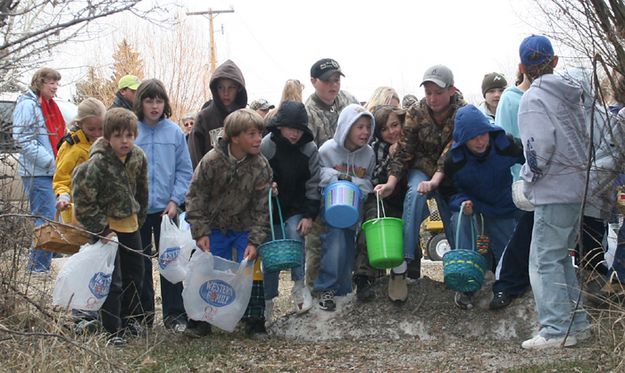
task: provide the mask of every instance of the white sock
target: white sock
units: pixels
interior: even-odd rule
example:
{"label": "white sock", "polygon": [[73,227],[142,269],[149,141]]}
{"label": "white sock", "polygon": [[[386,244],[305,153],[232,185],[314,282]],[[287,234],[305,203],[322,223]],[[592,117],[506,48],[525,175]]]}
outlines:
{"label": "white sock", "polygon": [[396,274],[401,274],[407,271],[407,262],[404,260],[400,265],[392,269],[392,271]]}

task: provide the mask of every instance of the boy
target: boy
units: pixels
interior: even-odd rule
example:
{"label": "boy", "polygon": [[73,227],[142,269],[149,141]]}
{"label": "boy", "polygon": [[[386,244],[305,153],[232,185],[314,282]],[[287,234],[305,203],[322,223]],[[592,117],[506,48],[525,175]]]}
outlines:
{"label": "boy", "polygon": [[[522,348],[533,349],[576,345],[578,339],[587,336],[588,321],[580,303],[578,281],[568,250],[574,247],[578,230],[586,178],[585,168],[588,161],[587,151],[589,143],[582,103],[582,88],[577,84],[553,73],[558,61],[548,38],[540,35],[532,35],[522,41],[519,51],[521,60],[520,71],[527,74],[533,83],[521,99],[519,110],[519,127],[526,160],[521,170],[521,177],[524,181],[524,194],[535,207],[529,263],[529,274],[541,328],[536,336],[522,343]],[[570,333],[568,328],[573,318]]]}
{"label": "boy", "polygon": [[245,86],[245,81],[242,72],[233,61],[227,60],[217,68],[211,76],[209,85],[213,100],[209,101],[206,105],[200,112],[188,138],[188,146],[194,170],[202,158],[206,153],[212,149],[216,142],[219,133],[222,129],[226,116],[238,109],[247,107],[247,92]]}
{"label": "boy", "polygon": [[[187,221],[191,226],[191,233],[200,249],[230,260],[240,261],[245,258],[253,260],[257,257],[256,248],[263,242],[268,221],[268,191],[271,186],[272,170],[267,160],[260,154],[261,134],[264,126],[262,117],[252,110],[246,108],[235,111],[227,117],[224,124],[224,136],[218,139],[216,146],[203,157],[195,170],[186,199]],[[262,286],[256,283],[245,316],[249,336],[257,334],[265,335],[264,298]],[[190,320],[187,335],[197,337],[208,334],[209,330],[206,323]],[[232,257],[234,248],[237,256]]]}
{"label": "boy", "polygon": [[[321,169],[321,175],[320,188],[340,179],[348,179],[360,188],[362,203],[373,188],[371,180],[375,164],[374,150],[368,145],[373,135],[375,125],[374,116],[361,106],[356,104],[350,104],[341,111],[338,120],[337,128],[333,138],[325,142],[319,150]],[[315,281],[315,290],[321,294],[319,305],[322,310],[334,311],[336,307],[334,295],[343,296],[351,292],[352,288],[352,270],[356,253],[355,240],[355,226],[341,229],[326,224],[325,230],[321,235],[321,253],[319,273]]]}
{"label": "boy", "polygon": [[[482,228],[490,238],[490,252],[485,254],[489,269],[493,271],[500,259],[506,245],[514,230],[519,211],[513,203],[511,190],[512,178],[510,167],[515,164],[524,162],[523,149],[519,140],[505,134],[504,130],[490,123],[489,119],[474,105],[467,105],[457,110],[454,122],[453,144],[446,157],[444,165],[445,180],[444,185],[451,188],[441,188],[441,192],[448,191],[447,196],[452,214],[452,225],[457,227],[461,206],[465,202],[464,214],[468,217],[474,214],[481,214],[484,220],[478,219],[478,224],[483,223]],[[470,247],[472,236],[467,223],[460,227],[460,242],[455,243],[455,249]],[[469,309],[473,307],[471,294],[456,293],[455,304],[462,309]],[[469,220],[463,218],[463,223]]]}
{"label": "boy", "polygon": [[[137,133],[137,117],[127,109],[113,108],[106,113],[103,126],[103,136],[92,145],[89,161],[80,165],[75,171],[72,190],[75,206],[75,218],[89,231],[107,237],[116,234],[120,243],[137,252],[142,250],[139,228],[145,220],[147,212],[148,193],[147,178],[147,160],[142,150],[133,143]],[[136,330],[134,317],[140,312],[139,296],[141,292],[144,268],[142,256],[120,246],[117,253],[109,294],[101,310],[102,325],[109,334],[109,344],[118,346],[126,343],[123,337],[124,329],[133,334]]]}
{"label": "boy", "polygon": [[[308,127],[308,117],[305,106],[301,102],[285,101],[280,106],[276,114],[271,119],[267,127],[270,133],[263,138],[261,145],[261,151],[268,160],[272,169],[285,223],[286,237],[280,237],[286,239],[294,239],[304,243],[304,238],[311,230],[313,221],[318,214],[320,205],[319,184],[320,173],[318,149],[313,140],[312,132]],[[296,312],[301,313],[308,311],[312,306],[312,298],[309,290],[304,284],[304,275],[305,259],[303,251],[301,266],[291,269],[291,277],[294,282],[292,290],[293,301],[296,307]],[[267,323],[272,321],[273,300],[278,294],[279,272],[271,272],[264,275],[265,285],[266,317]],[[273,224],[279,224],[279,220],[275,218]]]}

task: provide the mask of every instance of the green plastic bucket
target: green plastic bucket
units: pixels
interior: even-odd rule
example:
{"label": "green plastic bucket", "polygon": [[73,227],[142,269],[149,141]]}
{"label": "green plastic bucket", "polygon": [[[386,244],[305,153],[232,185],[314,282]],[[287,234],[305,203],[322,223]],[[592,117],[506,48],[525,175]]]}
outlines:
{"label": "green plastic bucket", "polygon": [[403,262],[403,222],[401,219],[388,217],[367,220],[363,225],[367,247],[369,260],[370,265],[378,269],[383,269],[394,268]]}

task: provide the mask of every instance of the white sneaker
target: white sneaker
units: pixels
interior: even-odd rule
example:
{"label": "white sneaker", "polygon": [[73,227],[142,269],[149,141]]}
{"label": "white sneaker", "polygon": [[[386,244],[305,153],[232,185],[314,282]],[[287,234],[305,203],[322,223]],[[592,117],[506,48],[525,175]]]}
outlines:
{"label": "white sneaker", "polygon": [[292,291],[292,299],[295,306],[295,311],[300,314],[304,313],[311,309],[313,304],[312,296],[307,286],[303,285],[303,281],[295,281]]}
{"label": "white sneaker", "polygon": [[266,300],[265,303],[265,313],[264,311],[265,323],[269,326],[273,321],[274,307],[274,303],[272,299],[270,300]]}
{"label": "white sneaker", "polygon": [[[562,343],[564,340],[564,336],[558,337],[546,338],[540,335],[536,336],[522,343],[522,348],[527,349],[540,349],[556,347],[561,347]],[[564,347],[571,347],[577,345],[577,338],[573,335],[569,335],[564,343]]]}

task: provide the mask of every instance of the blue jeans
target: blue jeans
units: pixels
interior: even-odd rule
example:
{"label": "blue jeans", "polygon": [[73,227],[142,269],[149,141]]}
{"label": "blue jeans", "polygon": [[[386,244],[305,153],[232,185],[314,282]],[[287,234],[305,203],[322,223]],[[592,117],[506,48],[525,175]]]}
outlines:
{"label": "blue jeans", "polygon": [[453,248],[453,230],[450,223],[451,215],[447,202],[442,197],[438,191],[433,192],[430,196],[421,194],[416,191],[418,186],[421,182],[430,180],[430,177],[418,169],[410,169],[408,175],[408,189],[404,201],[403,213],[402,218],[404,222],[403,231],[404,257],[409,261],[415,259],[419,259],[423,256],[420,249],[420,226],[423,221],[429,214],[427,203],[428,196],[435,198],[448,241]]}
{"label": "blue jeans", "polygon": [[325,230],[320,234],[321,244],[321,252],[319,273],[315,281],[314,287],[316,291],[321,292],[332,290],[336,295],[341,296],[348,294],[352,291],[352,272],[356,255],[355,232],[352,228],[334,228],[325,223]]}
{"label": "blue jeans", "polygon": [[[304,276],[305,256],[303,242],[304,244],[304,237],[300,235],[297,230],[297,226],[302,218],[301,213],[290,217],[284,222],[286,239],[290,239],[296,240],[302,242],[302,256],[301,265],[291,269],[291,279],[294,281],[304,280]],[[272,299],[278,296],[279,276],[280,272],[264,272],[264,295],[266,300]],[[279,225],[277,224],[273,226],[276,234],[276,239],[285,239],[285,237],[282,237],[282,232]],[[271,236],[268,236],[267,241],[271,240]]]}
{"label": "blue jeans", "polygon": [[[534,214],[534,223],[530,248],[529,267],[529,275],[541,327],[540,334],[544,337],[560,337],[566,334],[577,300],[581,301],[579,294],[580,290],[569,250],[574,248],[579,222],[580,204],[551,204],[536,206]],[[586,315],[580,304],[571,329],[573,334],[588,327]]]}
{"label": "blue jeans", "polygon": [[617,236],[617,240],[618,244],[616,250],[614,254],[614,260],[612,266],[611,272],[616,272],[617,277],[621,283],[625,283],[625,220],[620,228]]}
{"label": "blue jeans", "polygon": [[[482,221],[479,215],[475,215],[477,223],[476,230],[477,228],[476,236],[484,230],[484,234],[488,236],[489,240],[489,252],[484,255],[487,261],[487,269],[494,271],[502,256],[505,248],[513,233],[518,219],[514,216],[508,217],[490,217],[484,216],[484,228],[481,227]],[[472,249],[471,240],[470,220],[472,216],[464,215],[461,221],[462,225],[460,228],[458,247],[453,248],[468,249]],[[451,221],[454,232],[456,232],[459,212],[453,212]]]}
{"label": "blue jeans", "polygon": [[[43,176],[31,177],[24,177],[23,175],[22,180],[24,191],[28,195],[31,215],[44,216],[49,219],[54,219],[56,208],[56,199],[52,185],[52,177]],[[44,272],[49,270],[53,253],[45,250],[31,248],[27,267],[28,271],[35,272]],[[45,220],[39,218],[35,220],[34,226],[37,227],[45,223]]]}
{"label": "blue jeans", "polygon": [[513,234],[507,245],[497,266],[495,274],[496,280],[493,286],[493,293],[501,292],[514,297],[521,296],[530,286],[528,267],[529,256],[534,220],[534,213],[523,211],[518,221]]}

